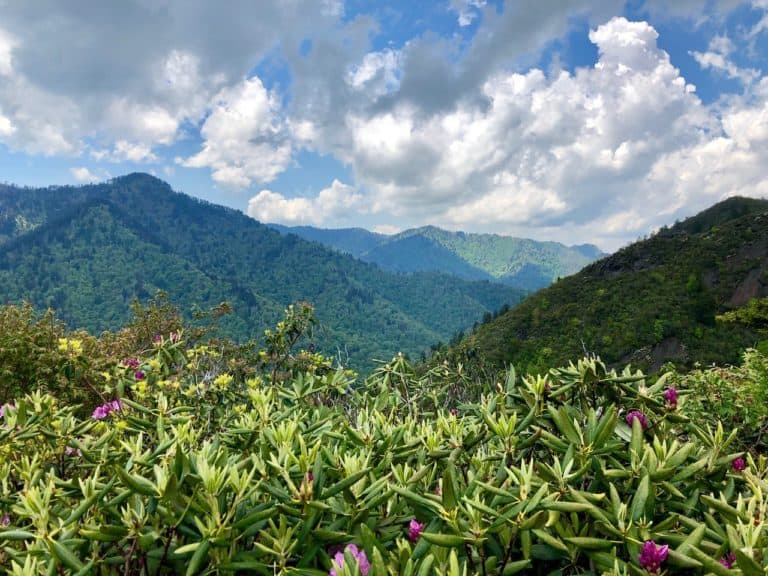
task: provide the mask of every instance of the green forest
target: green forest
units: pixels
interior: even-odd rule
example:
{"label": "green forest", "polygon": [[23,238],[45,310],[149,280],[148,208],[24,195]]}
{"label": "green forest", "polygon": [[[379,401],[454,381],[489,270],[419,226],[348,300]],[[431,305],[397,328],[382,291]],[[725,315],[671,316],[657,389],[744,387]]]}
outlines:
{"label": "green forest", "polygon": [[322,350],[358,370],[371,370],[372,359],[387,360],[400,351],[416,357],[438,340],[446,340],[486,314],[520,301],[523,291],[488,281],[473,282],[434,272],[396,275],[295,236],[286,237],[235,210],[209,204],[172,191],[166,183],[148,175],[134,174],[93,186],[34,189],[0,186],[0,303],[28,301],[41,310],[51,306],[71,328],[83,328],[95,333],[119,328],[128,320],[130,304],[135,297],[144,301],[161,289],[191,317],[194,309],[206,309],[228,301],[234,313],[221,320],[222,334],[244,342],[255,337],[278,320],[285,306],[305,300],[314,304],[322,336],[317,340]]}
{"label": "green forest", "polygon": [[448,349],[444,346],[433,358],[436,363],[446,356],[481,369],[499,369],[511,364],[536,373],[585,354],[598,355],[611,365],[632,364],[646,369],[659,370],[667,361],[687,370],[697,365],[736,363],[744,348],[758,345],[763,339],[752,326],[729,322],[718,322],[717,317],[747,304],[751,299],[768,296],[768,201],[732,197],[691,218],[660,230],[650,238],[636,242],[533,295],[497,318],[488,318],[457,346]]}
{"label": "green forest", "polygon": [[594,245],[567,246],[554,242],[544,242],[507,236],[446,231],[433,226],[412,229],[388,236],[354,228],[334,230],[320,229],[306,226],[288,227],[271,224],[283,233],[292,233],[308,240],[315,241],[368,262],[376,263],[384,269],[397,272],[438,271],[471,280],[488,280],[502,283],[527,291],[534,291],[547,286],[559,278],[575,273],[604,254]]}

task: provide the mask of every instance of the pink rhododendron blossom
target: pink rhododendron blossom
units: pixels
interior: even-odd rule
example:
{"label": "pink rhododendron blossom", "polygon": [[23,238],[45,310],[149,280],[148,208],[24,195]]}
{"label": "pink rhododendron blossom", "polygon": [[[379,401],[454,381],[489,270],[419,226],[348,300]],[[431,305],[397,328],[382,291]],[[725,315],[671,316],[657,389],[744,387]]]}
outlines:
{"label": "pink rhododendron blossom", "polygon": [[734,459],[733,461],[731,465],[732,465],[732,469],[737,472],[743,472],[746,468],[746,461],[741,457]]}
{"label": "pink rhododendron blossom", "polygon": [[670,387],[664,392],[664,397],[667,405],[672,408],[676,408],[678,401],[678,393],[675,387]]}
{"label": "pink rhododendron blossom", "polygon": [[412,519],[409,524],[409,528],[408,535],[409,539],[412,544],[416,544],[419,539],[421,534],[425,527],[425,524],[419,522],[415,519]]}
{"label": "pink rhododendron blossom", "polygon": [[654,541],[645,541],[642,548],[641,552],[638,557],[639,564],[649,572],[653,574],[660,572],[661,564],[667,559],[669,546],[667,545],[658,546]]}
{"label": "pink rhododendron blossom", "polygon": [[647,420],[645,415],[641,411],[637,410],[633,410],[627,414],[626,419],[627,424],[631,427],[633,426],[633,420],[638,419],[643,430],[645,430],[648,426]]}
{"label": "pink rhododendron blossom", "polygon": [[[349,544],[345,549],[345,551],[349,550],[354,558],[356,559],[358,567],[362,576],[367,576],[371,567],[364,550],[360,550],[355,544]],[[338,576],[337,570],[341,570],[344,564],[344,552],[337,552],[334,557],[333,562],[333,566],[329,572],[329,576]]]}
{"label": "pink rhododendron blossom", "polygon": [[113,401],[106,403],[96,408],[93,413],[92,416],[93,419],[100,420],[107,418],[112,412],[122,410],[123,408],[122,402],[118,399]]}

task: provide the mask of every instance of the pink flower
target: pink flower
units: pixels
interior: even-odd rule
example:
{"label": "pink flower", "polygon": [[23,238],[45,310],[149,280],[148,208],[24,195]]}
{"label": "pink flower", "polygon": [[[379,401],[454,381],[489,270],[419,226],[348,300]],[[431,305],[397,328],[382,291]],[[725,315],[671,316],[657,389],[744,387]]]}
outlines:
{"label": "pink flower", "polygon": [[80,449],[74,448],[68,445],[65,449],[65,454],[68,456],[78,456],[78,457],[82,456],[82,453]]}
{"label": "pink flower", "polygon": [[740,457],[733,460],[731,465],[733,470],[737,472],[743,472],[746,468],[746,463],[744,459],[745,458]]}
{"label": "pink flower", "polygon": [[408,536],[411,543],[416,544],[419,539],[421,534],[425,527],[425,524],[418,522],[415,518],[410,521],[409,526]]}
{"label": "pink flower", "polygon": [[[364,550],[359,550],[355,544],[350,544],[346,546],[345,551],[349,550],[356,561],[361,575],[363,576],[367,576],[371,566],[368,560]],[[333,561],[333,566],[329,572],[329,576],[338,576],[337,570],[342,570],[344,563],[344,553],[340,551],[335,554]]]}
{"label": "pink flower", "polygon": [[104,419],[109,416],[113,412],[122,410],[123,408],[122,402],[118,399],[106,403],[96,408],[92,414],[92,418],[96,420],[100,420]]}
{"label": "pink flower", "polygon": [[668,545],[658,546],[654,541],[645,541],[642,548],[641,552],[638,557],[639,564],[649,572],[655,574],[659,572],[661,565],[666,559],[668,555]]}
{"label": "pink flower", "polygon": [[142,380],[144,379],[146,375],[145,374],[142,370],[137,370],[134,374],[135,380]]}
{"label": "pink flower", "polygon": [[645,430],[648,426],[647,420],[645,415],[641,411],[637,410],[633,410],[627,414],[626,419],[627,424],[631,427],[633,426],[633,420],[637,418],[643,430]]}
{"label": "pink flower", "polygon": [[171,332],[169,336],[170,341],[173,343],[179,342],[181,339],[181,333],[179,332]]}
{"label": "pink flower", "polygon": [[728,569],[732,569],[736,563],[736,558],[734,552],[729,552],[726,556],[722,557],[719,561],[719,563]]}
{"label": "pink flower", "polygon": [[158,334],[156,334],[153,339],[153,341],[156,345],[157,344],[161,343],[163,339],[162,335]]}
{"label": "pink flower", "polygon": [[5,513],[0,520],[0,526],[6,527],[11,524],[10,523],[10,518],[9,514]]}
{"label": "pink flower", "polygon": [[670,387],[665,391],[664,396],[665,400],[668,406],[672,408],[676,408],[678,401],[678,393],[675,387]]}
{"label": "pink flower", "polygon": [[136,358],[128,358],[123,360],[123,365],[130,368],[134,369],[138,369],[140,365],[139,360]]}

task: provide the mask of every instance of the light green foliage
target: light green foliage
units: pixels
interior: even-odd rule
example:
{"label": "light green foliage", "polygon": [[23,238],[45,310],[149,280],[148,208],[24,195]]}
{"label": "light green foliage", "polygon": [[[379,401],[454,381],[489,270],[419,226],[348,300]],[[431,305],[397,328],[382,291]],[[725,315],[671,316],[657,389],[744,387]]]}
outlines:
{"label": "light green foliage", "polygon": [[742,324],[762,333],[768,332],[768,298],[753,298],[743,307],[723,314],[717,317],[717,320],[724,322],[732,322]]}
{"label": "light green foliage", "polygon": [[760,352],[751,349],[744,352],[742,365],[735,367],[713,367],[696,369],[687,374],[673,376],[673,380],[680,388],[688,391],[686,407],[694,420],[705,421],[715,418],[721,420],[728,429],[737,428],[741,431],[739,437],[740,445],[746,447],[757,447],[763,451],[768,445],[768,358]]}
{"label": "light green foliage", "polygon": [[[670,574],[729,574],[718,562],[732,551],[743,574],[759,574],[768,566],[768,463],[764,456],[748,455],[744,472],[733,469],[737,432],[689,419],[690,397],[683,396],[675,408],[664,400],[670,376],[651,384],[639,371],[609,372],[598,359],[586,359],[541,376],[521,377],[510,369],[502,379],[472,385],[461,367],[440,366],[419,375],[401,355],[359,385],[350,373],[332,368],[326,359],[288,352],[297,332],[309,326],[310,311],[300,305],[269,335],[270,344],[247,377],[214,343],[190,345],[184,337],[165,335],[137,358],[142,378],[125,362],[111,365],[105,395],[121,394],[123,405],[100,420],[77,417],[73,405],[36,391],[17,399],[0,421],[0,518],[7,514],[8,525],[0,529],[0,574],[328,574],[335,553],[352,542],[365,552],[373,575],[646,574],[637,561],[644,540],[671,547],[663,568]],[[627,425],[626,414],[642,410],[649,426]],[[414,519],[425,526],[418,539],[409,539],[409,523]],[[357,573],[349,548],[340,575]]]}

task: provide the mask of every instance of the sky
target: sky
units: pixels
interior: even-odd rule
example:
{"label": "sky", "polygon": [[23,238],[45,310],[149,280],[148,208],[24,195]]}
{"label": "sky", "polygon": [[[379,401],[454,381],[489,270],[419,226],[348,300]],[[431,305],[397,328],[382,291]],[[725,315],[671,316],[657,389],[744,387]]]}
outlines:
{"label": "sky", "polygon": [[0,0],[0,180],[23,185],[85,184],[139,171],[154,174],[179,191],[236,208],[261,221],[336,228],[358,226],[386,233],[429,224],[453,230],[497,233],[574,244],[592,242],[609,252],[732,195],[768,197],[768,0],[393,0],[385,2],[354,0],[125,0],[117,3],[94,0]]}

